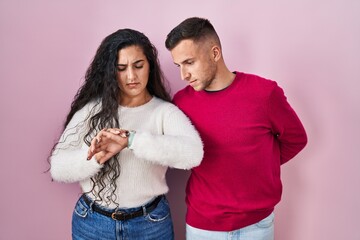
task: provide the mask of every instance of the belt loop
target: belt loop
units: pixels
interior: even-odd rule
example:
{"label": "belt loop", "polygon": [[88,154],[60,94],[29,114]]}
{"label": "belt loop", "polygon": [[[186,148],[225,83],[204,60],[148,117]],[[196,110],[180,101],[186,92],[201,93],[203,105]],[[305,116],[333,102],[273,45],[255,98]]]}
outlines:
{"label": "belt loop", "polygon": [[92,200],[89,207],[90,207],[90,211],[93,212],[93,207],[94,201]]}
{"label": "belt loop", "polygon": [[90,204],[89,202],[89,209],[92,214],[93,212],[93,205],[95,201],[91,198],[89,197],[85,194],[84,193],[83,197],[88,200],[89,200]]}
{"label": "belt loop", "polygon": [[91,200],[89,207],[91,213],[93,213],[93,206],[94,202],[95,201]]}
{"label": "belt loop", "polygon": [[146,216],[147,215],[146,206],[142,206],[143,212],[143,216]]}

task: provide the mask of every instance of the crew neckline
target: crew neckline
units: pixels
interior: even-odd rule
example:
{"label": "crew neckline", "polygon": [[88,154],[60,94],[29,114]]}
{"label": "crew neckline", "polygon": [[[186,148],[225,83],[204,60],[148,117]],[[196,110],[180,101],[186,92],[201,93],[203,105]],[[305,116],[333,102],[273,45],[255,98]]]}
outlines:
{"label": "crew neckline", "polygon": [[156,97],[154,96],[152,96],[150,100],[147,102],[141,105],[132,107],[120,105],[119,103],[119,108],[121,109],[136,110],[144,108],[149,105],[153,102],[155,101]]}
{"label": "crew neckline", "polygon": [[233,88],[236,84],[235,85],[235,81],[239,81],[240,78],[242,73],[236,71],[232,72],[235,74],[234,80],[231,83],[231,84],[224,88],[220,90],[210,91],[204,89],[204,90],[199,93],[210,94],[214,94],[221,93]]}

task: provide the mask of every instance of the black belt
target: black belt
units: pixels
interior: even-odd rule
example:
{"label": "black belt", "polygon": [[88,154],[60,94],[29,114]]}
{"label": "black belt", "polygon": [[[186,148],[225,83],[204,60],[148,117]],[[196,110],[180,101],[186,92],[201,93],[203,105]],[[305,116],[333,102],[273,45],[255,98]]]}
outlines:
{"label": "black belt", "polygon": [[[115,220],[123,221],[131,219],[136,217],[143,216],[144,214],[143,208],[137,211],[128,213],[123,211],[116,210],[111,212],[109,211],[104,210],[98,206],[94,204],[92,204],[92,201],[84,194],[83,193],[83,198],[86,204],[92,207],[92,211],[93,210],[103,215],[110,217]],[[156,197],[153,201],[145,206],[146,212],[150,212],[154,210],[157,206],[161,199],[162,199],[163,195],[159,195],[161,196]]]}

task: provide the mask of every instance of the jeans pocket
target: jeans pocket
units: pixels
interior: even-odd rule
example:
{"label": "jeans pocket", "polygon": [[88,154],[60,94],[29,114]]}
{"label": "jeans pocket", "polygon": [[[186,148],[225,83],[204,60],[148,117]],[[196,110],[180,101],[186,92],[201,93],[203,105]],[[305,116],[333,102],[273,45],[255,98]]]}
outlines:
{"label": "jeans pocket", "polygon": [[163,221],[168,218],[169,218],[170,214],[170,209],[167,201],[164,197],[159,203],[157,207],[154,210],[147,214],[146,219],[151,222],[159,222]]}
{"label": "jeans pocket", "polygon": [[271,213],[270,215],[257,223],[256,224],[257,227],[262,228],[268,228],[272,226],[274,221],[274,213]]}
{"label": "jeans pocket", "polygon": [[74,209],[74,213],[80,217],[84,218],[86,217],[89,210],[86,204],[84,203],[83,202],[81,197],[77,202]]}

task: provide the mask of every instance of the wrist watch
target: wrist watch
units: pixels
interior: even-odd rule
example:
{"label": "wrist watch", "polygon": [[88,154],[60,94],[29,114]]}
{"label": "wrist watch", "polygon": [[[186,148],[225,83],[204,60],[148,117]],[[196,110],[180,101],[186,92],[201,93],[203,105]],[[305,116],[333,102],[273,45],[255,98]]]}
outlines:
{"label": "wrist watch", "polygon": [[136,131],[135,130],[131,130],[126,133],[126,134],[128,138],[128,144],[127,148],[130,148],[132,144]]}

